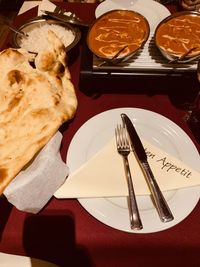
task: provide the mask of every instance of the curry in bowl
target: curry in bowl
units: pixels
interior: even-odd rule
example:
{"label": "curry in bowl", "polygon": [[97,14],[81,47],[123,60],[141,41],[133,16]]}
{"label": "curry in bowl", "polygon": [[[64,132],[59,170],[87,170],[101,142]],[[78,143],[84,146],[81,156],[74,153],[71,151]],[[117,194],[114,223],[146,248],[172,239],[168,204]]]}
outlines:
{"label": "curry in bowl", "polygon": [[88,33],[87,38],[87,43],[90,50],[97,56],[104,59],[110,59],[116,55],[120,50],[121,52],[118,56],[118,58],[125,60],[137,52],[144,44],[147,40],[149,35],[149,26],[148,22],[145,17],[138,13],[133,11],[125,10],[113,10],[104,14],[97,19],[91,26]]}
{"label": "curry in bowl", "polygon": [[185,12],[179,12],[172,15],[168,17],[159,24],[155,32],[155,41],[156,45],[164,56],[168,59],[173,59],[173,56],[182,56],[189,52],[189,53],[185,58],[189,58],[197,56],[200,54],[200,13],[187,11]]}

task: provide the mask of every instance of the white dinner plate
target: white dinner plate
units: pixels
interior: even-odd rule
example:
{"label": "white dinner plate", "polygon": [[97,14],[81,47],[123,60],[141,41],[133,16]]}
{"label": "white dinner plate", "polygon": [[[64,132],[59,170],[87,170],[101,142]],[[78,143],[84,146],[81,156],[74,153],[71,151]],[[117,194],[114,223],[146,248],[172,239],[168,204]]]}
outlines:
{"label": "white dinner plate", "polygon": [[106,0],[97,6],[95,13],[96,18],[97,18],[103,14],[111,10],[118,9],[122,9],[133,10],[143,15],[148,20],[150,27],[151,31],[154,31],[157,25],[165,18],[170,15],[170,13],[168,9],[163,5],[157,2],[150,0],[121,0]]}
{"label": "white dinner plate", "polygon": [[[113,136],[116,125],[121,122],[120,114],[125,113],[130,117],[136,128],[140,137],[145,139],[152,144],[173,155],[196,170],[200,171],[200,158],[197,150],[193,143],[186,133],[178,126],[170,120],[159,114],[147,110],[135,108],[119,108],[106,111],[93,117],[80,127],[74,136],[69,147],[67,157],[67,161],[71,172],[75,171],[93,155],[103,147]],[[127,200],[125,197],[107,198],[82,198],[78,200],[87,211],[99,221],[116,229],[128,232],[137,233],[151,233],[167,229],[179,223],[190,214],[198,202],[200,194],[200,187],[191,187],[193,188],[181,189],[163,193],[174,216],[174,220],[165,224],[161,222],[149,196],[137,196],[140,213],[144,228],[141,230],[130,230],[129,215],[127,205]]]}

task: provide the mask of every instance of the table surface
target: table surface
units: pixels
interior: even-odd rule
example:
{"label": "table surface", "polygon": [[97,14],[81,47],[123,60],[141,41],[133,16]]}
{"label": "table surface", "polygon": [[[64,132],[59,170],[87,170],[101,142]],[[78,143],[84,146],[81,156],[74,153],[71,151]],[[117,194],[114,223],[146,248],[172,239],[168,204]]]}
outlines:
{"label": "table surface", "polygon": [[[5,198],[0,199],[0,251],[3,252],[34,257],[54,262],[60,266],[117,266],[121,267],[132,266],[172,266],[200,266],[200,258],[199,254],[200,242],[200,204],[199,202],[189,216],[177,225],[167,230],[155,233],[147,234],[132,234],[116,230],[99,222],[85,211],[77,200],[58,200],[53,197],[41,212],[35,215],[20,211],[7,202]],[[196,93],[196,88],[186,88],[180,81],[176,86],[176,90],[169,90],[169,92],[152,94],[144,84],[142,92],[136,93],[132,90],[124,93],[108,92],[100,94],[96,97],[89,96],[79,89],[79,78],[81,59],[81,43],[73,53],[69,62],[69,66],[73,82],[75,86],[79,104],[75,119],[61,127],[63,138],[61,153],[64,160],[66,158],[68,146],[75,133],[85,121],[99,113],[113,108],[124,107],[134,107],[147,109],[158,113],[170,119],[182,128],[190,137],[200,152],[200,146],[195,140],[193,134],[184,120],[185,111],[181,104]],[[69,10],[76,12],[84,21],[91,22],[94,18],[95,4],[63,3],[58,4]],[[15,18],[16,26],[36,15],[38,9],[34,8]],[[7,41],[0,49],[7,48],[10,44],[9,37]],[[157,78],[153,80],[155,88],[161,85],[158,82]],[[170,10],[174,10],[174,6],[169,6]]]}

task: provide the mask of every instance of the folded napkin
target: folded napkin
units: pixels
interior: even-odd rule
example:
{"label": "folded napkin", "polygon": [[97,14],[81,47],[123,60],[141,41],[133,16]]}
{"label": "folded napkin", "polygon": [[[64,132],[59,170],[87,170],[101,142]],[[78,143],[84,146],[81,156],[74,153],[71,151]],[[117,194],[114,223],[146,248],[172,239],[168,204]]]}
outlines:
{"label": "folded napkin", "polygon": [[39,3],[38,10],[38,16],[42,15],[43,13],[42,11],[46,10],[47,11],[54,11],[56,6],[56,5],[51,2],[52,1],[47,0],[43,0]]}
{"label": "folded napkin", "polygon": [[22,14],[32,8],[38,6],[38,16],[42,15],[44,13],[42,12],[43,10],[50,11],[54,11],[56,7],[57,6],[50,1],[48,0],[43,0],[41,1],[24,1],[24,2],[20,9],[18,13],[18,15]]}
{"label": "folded napkin", "polygon": [[[71,173],[63,185],[58,189],[54,195],[58,198],[75,198],[104,197],[127,196],[128,192],[122,157],[117,153],[115,139],[112,139],[106,146],[77,170],[73,173]],[[200,185],[200,172],[196,171],[179,160],[144,140],[142,140],[147,154],[149,163],[157,181],[162,191],[166,191],[171,190],[188,187],[196,186]],[[129,160],[134,187],[137,195],[144,195],[151,194],[145,180],[143,173],[138,163],[134,153],[130,153]]]}
{"label": "folded napkin", "polygon": [[32,8],[33,8],[39,5],[40,2],[38,1],[24,1],[24,2],[21,7],[18,13],[18,15],[20,15],[24,13]]}
{"label": "folded napkin", "polygon": [[55,267],[58,266],[54,264],[49,262],[37,259],[24,256],[20,256],[11,254],[3,253],[0,252],[0,266],[3,267],[31,267],[35,266],[40,267]]}
{"label": "folded napkin", "polygon": [[11,203],[19,209],[27,212],[36,213],[45,206],[45,205],[53,195],[56,190],[62,185],[66,178],[68,174],[68,168],[66,164],[62,161],[60,153],[60,145],[62,138],[62,134],[58,131],[53,137],[39,153],[29,165],[29,166],[22,170],[9,185],[5,190],[4,194],[10,203]]}

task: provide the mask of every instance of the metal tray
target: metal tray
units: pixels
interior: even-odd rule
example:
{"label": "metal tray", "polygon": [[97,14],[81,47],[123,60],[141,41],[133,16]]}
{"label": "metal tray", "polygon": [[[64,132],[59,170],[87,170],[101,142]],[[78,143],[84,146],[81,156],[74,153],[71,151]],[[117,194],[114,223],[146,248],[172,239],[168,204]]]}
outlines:
{"label": "metal tray", "polygon": [[179,88],[179,90],[184,87],[190,88],[191,91],[193,87],[197,88],[198,84],[196,71],[197,67],[197,62],[186,64],[176,64],[170,65],[164,57],[160,53],[154,43],[152,35],[140,55],[132,58],[127,62],[116,65],[105,65],[98,67],[102,60],[93,55],[88,48],[86,42],[83,43],[80,76],[80,90],[89,95],[98,93],[111,92],[139,92],[151,93],[156,92],[162,92]]}

